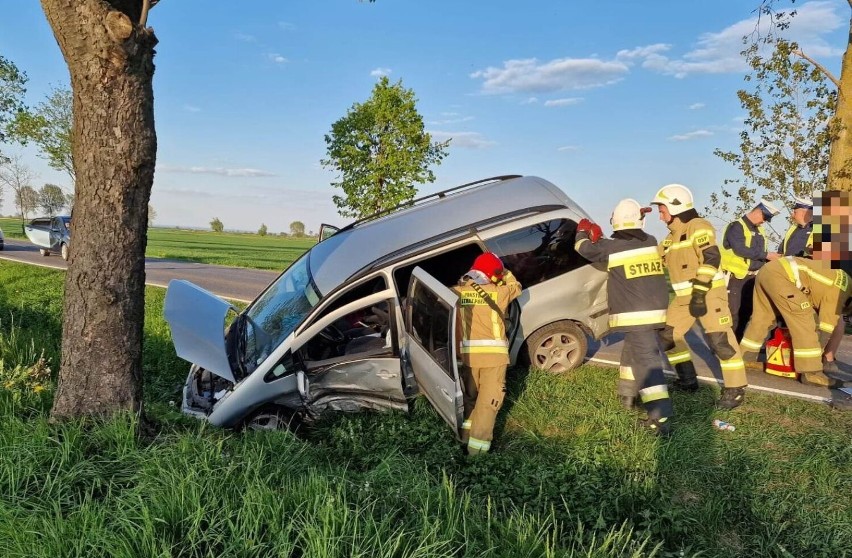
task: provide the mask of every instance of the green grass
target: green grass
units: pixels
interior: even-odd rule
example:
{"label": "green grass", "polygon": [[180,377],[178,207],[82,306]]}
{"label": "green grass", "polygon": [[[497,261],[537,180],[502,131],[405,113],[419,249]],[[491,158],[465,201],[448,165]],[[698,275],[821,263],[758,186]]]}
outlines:
{"label": "green grass", "polygon": [[[0,272],[0,556],[212,556],[620,556],[847,556],[852,548],[850,481],[852,477],[852,416],[804,401],[750,393],[745,407],[724,415],[712,409],[719,390],[705,386],[694,396],[675,396],[675,435],[664,442],[634,428],[635,417],[619,407],[615,391],[617,371],[584,366],[564,379],[537,371],[513,370],[492,453],[475,459],[465,458],[440,418],[419,398],[409,414],[332,415],[300,433],[233,433],[209,427],[179,414],[168,402],[177,401],[188,366],[175,357],[162,316],[162,290],[147,289],[144,360],[146,407],[156,426],[138,433],[132,418],[50,425],[47,419],[52,389],[36,392],[39,367],[32,367],[42,350],[54,375],[59,352],[60,304],[58,272],[2,262]],[[710,424],[717,416],[736,424],[735,432],[718,432]]]}
{"label": "green grass", "polygon": [[[203,263],[281,271],[317,242],[315,238],[294,238],[268,235],[263,237],[256,234],[185,230],[181,229],[151,228],[148,232],[148,242],[146,255],[150,257],[185,260]],[[0,218],[0,227],[8,238],[27,239],[23,233],[20,220],[12,218]]]}

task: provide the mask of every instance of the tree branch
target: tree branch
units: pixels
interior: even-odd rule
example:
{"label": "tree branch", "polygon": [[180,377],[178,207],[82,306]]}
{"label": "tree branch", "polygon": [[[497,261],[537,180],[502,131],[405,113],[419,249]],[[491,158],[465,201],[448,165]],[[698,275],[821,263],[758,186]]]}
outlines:
{"label": "tree branch", "polygon": [[[807,55],[802,51],[802,50],[798,49],[792,51],[793,54],[798,56],[802,58],[807,61],[815,67],[822,73],[836,86],[839,93],[840,89],[840,83],[838,79],[834,76],[822,65]],[[852,0],[848,0],[851,6],[852,4]]]}
{"label": "tree branch", "polygon": [[[143,0],[142,12],[140,16],[139,25],[143,28],[145,28],[147,23],[147,18],[150,7],[150,0]],[[852,2],[852,0],[848,1]]]}

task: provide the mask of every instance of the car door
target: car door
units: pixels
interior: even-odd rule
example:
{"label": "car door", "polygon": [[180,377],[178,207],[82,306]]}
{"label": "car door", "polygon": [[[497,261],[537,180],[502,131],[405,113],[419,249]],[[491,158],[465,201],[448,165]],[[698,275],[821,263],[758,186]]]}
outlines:
{"label": "car door", "polygon": [[404,349],[402,353],[403,366],[409,367],[416,379],[421,391],[458,437],[464,411],[463,395],[456,357],[456,308],[458,296],[418,266],[412,273],[408,291],[409,296],[405,311],[405,327],[403,337]]}
{"label": "car door", "polygon": [[36,245],[43,248],[48,248],[50,245],[50,224],[49,220],[43,219],[34,219],[24,227],[26,235],[31,242]]}
{"label": "car door", "polygon": [[53,218],[51,221],[49,237],[50,245],[51,249],[58,249],[61,243],[62,237],[62,231],[64,228],[64,223],[58,218]]}

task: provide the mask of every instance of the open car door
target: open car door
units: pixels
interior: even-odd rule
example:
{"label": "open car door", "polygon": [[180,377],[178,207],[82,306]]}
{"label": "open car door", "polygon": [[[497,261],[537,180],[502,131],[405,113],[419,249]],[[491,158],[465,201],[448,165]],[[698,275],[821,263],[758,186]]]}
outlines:
{"label": "open car door", "polygon": [[450,425],[457,438],[463,420],[464,404],[456,357],[456,307],[458,296],[418,266],[413,270],[408,289],[408,302],[405,309],[405,319],[403,364],[410,367],[422,392],[441,416]]}

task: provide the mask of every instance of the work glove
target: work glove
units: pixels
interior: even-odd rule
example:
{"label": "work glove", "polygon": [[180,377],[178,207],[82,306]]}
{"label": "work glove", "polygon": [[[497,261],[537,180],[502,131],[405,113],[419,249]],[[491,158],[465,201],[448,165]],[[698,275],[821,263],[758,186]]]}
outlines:
{"label": "work glove", "polygon": [[601,227],[588,219],[584,218],[578,223],[577,230],[578,233],[586,233],[592,243],[596,243],[603,235]]}
{"label": "work glove", "polygon": [[712,286],[712,282],[705,282],[695,279],[692,283],[693,286],[691,299],[689,305],[689,311],[691,316],[697,318],[701,317],[707,314],[706,295]]}

